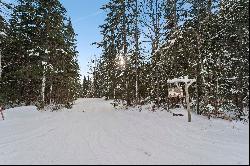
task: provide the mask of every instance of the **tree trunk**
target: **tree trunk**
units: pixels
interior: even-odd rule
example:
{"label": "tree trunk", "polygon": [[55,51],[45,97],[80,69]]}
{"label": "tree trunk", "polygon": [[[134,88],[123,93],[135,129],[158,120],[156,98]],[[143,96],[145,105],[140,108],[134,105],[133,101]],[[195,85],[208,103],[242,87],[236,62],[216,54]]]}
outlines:
{"label": "tree trunk", "polygon": [[[123,28],[122,27],[123,31],[123,55],[127,63],[127,49],[128,51],[127,44],[127,24],[126,26],[127,22],[126,9],[126,4],[124,0],[123,3],[123,26],[122,24]],[[125,74],[128,76],[126,78],[125,76],[126,95],[127,106],[130,106],[131,105],[129,93],[128,79],[129,75]],[[127,72],[127,67],[125,67],[125,73],[127,73],[126,70]]]}
{"label": "tree trunk", "polygon": [[189,94],[188,90],[189,86],[186,82],[185,86],[186,98],[187,109],[188,113],[188,122],[191,122],[191,114],[190,105],[189,98]]}
{"label": "tree trunk", "polygon": [[43,71],[42,84],[41,92],[42,100],[42,108],[44,106],[45,102],[45,92],[46,82],[45,69],[45,65]]}
{"label": "tree trunk", "polygon": [[0,105],[0,110],[3,121],[4,119],[3,110],[1,106]]}
{"label": "tree trunk", "polygon": [[242,88],[243,86],[243,79],[242,72],[240,72],[238,82],[238,86],[237,90],[238,92],[237,96],[238,100],[239,101],[237,106],[239,110],[239,116],[243,116],[244,114],[244,106],[243,101],[244,103],[243,99],[244,100]]}
{"label": "tree trunk", "polygon": [[157,71],[156,75],[157,73],[157,105],[158,109],[160,105],[160,93],[159,95],[160,91],[159,76],[159,72]]}
{"label": "tree trunk", "polygon": [[136,0],[136,23],[135,23],[136,25],[135,36],[136,52],[136,88],[135,86],[136,90],[136,104],[137,106],[139,102],[138,99],[139,98],[138,95],[139,97],[138,92],[139,94],[138,90],[139,86],[138,88],[138,79],[139,79],[138,75],[139,57],[138,58],[139,54],[139,38],[138,34],[139,30],[138,25],[138,0]]}
{"label": "tree trunk", "polygon": [[2,69],[1,56],[2,58],[1,49],[0,51],[0,81],[1,79],[2,73]]}
{"label": "tree trunk", "polygon": [[52,95],[53,87],[53,83],[51,83],[50,90],[50,106],[52,103]]}
{"label": "tree trunk", "polygon": [[173,16],[174,30],[173,28],[174,32],[177,30],[178,26],[177,13],[177,0],[172,0],[173,2],[172,1],[173,5]]}
{"label": "tree trunk", "polygon": [[202,76],[201,74],[203,66],[202,68],[202,66],[203,60],[201,50],[202,45],[201,40],[200,30],[200,26],[199,24],[199,28],[198,31],[200,32],[196,32],[197,34],[197,50],[198,48],[197,69],[196,73],[197,81],[197,114],[200,115],[201,115],[200,104],[201,99],[202,85]]}

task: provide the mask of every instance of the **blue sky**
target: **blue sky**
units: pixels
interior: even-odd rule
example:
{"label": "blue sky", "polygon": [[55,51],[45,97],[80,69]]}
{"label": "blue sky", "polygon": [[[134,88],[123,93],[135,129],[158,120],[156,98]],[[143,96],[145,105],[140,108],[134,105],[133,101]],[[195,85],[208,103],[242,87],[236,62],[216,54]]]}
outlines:
{"label": "blue sky", "polygon": [[104,21],[105,17],[105,13],[101,10],[99,9],[103,6],[102,5],[108,2],[108,0],[60,0],[61,2],[67,10],[69,16],[71,17],[75,31],[78,34],[77,39],[78,43],[77,43],[79,54],[79,61],[81,72],[82,75],[86,75],[89,69],[88,66],[88,62],[92,59],[96,53],[97,57],[99,55],[101,50],[97,49],[95,45],[91,45],[91,43],[102,40],[101,39],[99,25],[101,25]]}

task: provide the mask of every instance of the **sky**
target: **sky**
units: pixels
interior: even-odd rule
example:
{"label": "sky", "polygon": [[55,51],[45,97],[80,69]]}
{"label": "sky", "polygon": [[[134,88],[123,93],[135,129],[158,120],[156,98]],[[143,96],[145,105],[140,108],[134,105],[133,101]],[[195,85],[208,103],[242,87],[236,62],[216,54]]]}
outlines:
{"label": "sky", "polygon": [[79,52],[79,56],[78,58],[82,76],[87,74],[89,70],[88,64],[94,56],[94,55],[99,56],[101,51],[100,49],[97,49],[95,45],[90,45],[94,42],[97,42],[101,40],[99,25],[103,24],[105,18],[105,14],[100,8],[109,1],[107,0],[60,0],[60,1],[66,9],[68,13],[68,16],[70,16],[72,20],[74,29],[77,34],[78,34],[77,39],[77,49]]}

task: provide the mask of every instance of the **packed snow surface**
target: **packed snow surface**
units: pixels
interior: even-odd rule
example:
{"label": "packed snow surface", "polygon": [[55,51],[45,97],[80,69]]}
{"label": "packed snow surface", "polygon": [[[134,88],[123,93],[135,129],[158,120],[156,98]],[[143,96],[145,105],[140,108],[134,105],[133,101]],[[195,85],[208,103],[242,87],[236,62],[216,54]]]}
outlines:
{"label": "packed snow surface", "polygon": [[119,110],[115,110],[109,102],[102,99],[79,99],[70,111],[66,109],[58,112],[52,112],[48,111],[40,112],[33,106],[9,109],[4,112],[6,120],[0,120],[0,165],[5,164],[249,164],[249,124],[219,120],[209,120],[204,117],[193,115],[191,124],[187,122],[187,118],[184,110],[177,110],[186,116],[180,117],[176,117],[166,111],[158,111],[156,112],[148,111],[146,105],[141,112],[137,109]]}

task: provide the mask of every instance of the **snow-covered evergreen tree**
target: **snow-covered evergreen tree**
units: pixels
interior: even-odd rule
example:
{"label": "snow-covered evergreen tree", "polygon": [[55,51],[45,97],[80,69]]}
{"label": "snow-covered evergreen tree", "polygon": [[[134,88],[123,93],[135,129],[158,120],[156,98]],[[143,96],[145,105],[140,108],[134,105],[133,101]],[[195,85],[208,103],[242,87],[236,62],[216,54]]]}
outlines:
{"label": "snow-covered evergreen tree", "polygon": [[75,39],[76,35],[72,27],[71,21],[67,19],[65,8],[61,4],[58,0],[53,0],[49,1],[41,0],[37,1],[33,0],[19,0],[13,11],[10,21],[10,30],[6,48],[4,52],[5,56],[3,60],[7,66],[4,68],[3,85],[5,89],[7,100],[13,103],[24,103],[28,104],[33,103],[39,103],[39,107],[42,107],[46,104],[68,104],[76,99],[77,89],[80,85],[78,72],[79,68],[77,61],[77,55]]}
{"label": "snow-covered evergreen tree", "polygon": [[[195,101],[193,106],[196,110],[198,114],[204,113],[208,114],[220,111],[226,107],[233,106],[242,115],[249,97],[248,88],[249,82],[247,81],[249,72],[248,67],[249,38],[248,3],[247,1],[237,1],[237,3],[230,1],[206,0],[207,1],[193,0],[189,1],[185,0],[178,1],[174,0],[169,1],[153,0],[127,0],[121,1],[111,0],[108,4],[104,5],[104,9],[108,11],[105,25],[101,26],[102,30],[103,40],[99,46],[103,48],[103,52],[97,68],[98,78],[96,77],[101,96],[105,96],[108,98],[121,99],[126,100],[128,105],[137,100],[139,95],[144,100],[149,98],[159,106],[161,102],[167,104],[168,89],[167,80],[173,78],[188,76],[197,80],[197,83],[191,87],[191,98]],[[150,59],[146,60],[141,58],[149,55]],[[120,67],[116,62],[121,62]],[[152,51],[147,52],[145,48]]]}

